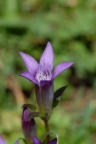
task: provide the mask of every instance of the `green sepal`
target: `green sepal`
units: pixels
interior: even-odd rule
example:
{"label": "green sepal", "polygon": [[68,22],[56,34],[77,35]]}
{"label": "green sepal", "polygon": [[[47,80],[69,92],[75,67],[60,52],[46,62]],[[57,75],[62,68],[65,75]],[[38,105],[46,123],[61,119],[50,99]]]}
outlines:
{"label": "green sepal", "polygon": [[15,144],[19,144],[20,139],[21,140],[25,143],[23,144],[28,144],[26,140],[27,139],[21,138],[19,138],[15,143]]}
{"label": "green sepal", "polygon": [[53,105],[52,103],[52,108],[55,108],[58,104],[60,100],[60,98],[67,87],[68,86],[64,86],[62,87],[57,90],[56,91],[54,94]]}
{"label": "green sepal", "polygon": [[30,104],[26,103],[28,104],[23,104],[22,107],[23,109],[25,107],[29,109],[30,111],[37,110],[37,107],[35,105],[31,104]]}
{"label": "green sepal", "polygon": [[40,117],[40,113],[38,112],[32,112],[28,115],[27,120],[29,120],[35,117]]}

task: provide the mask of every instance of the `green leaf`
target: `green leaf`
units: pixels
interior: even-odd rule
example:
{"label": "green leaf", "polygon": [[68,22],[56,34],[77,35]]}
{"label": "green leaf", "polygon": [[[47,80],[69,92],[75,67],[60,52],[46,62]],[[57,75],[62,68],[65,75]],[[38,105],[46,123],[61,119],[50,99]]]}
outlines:
{"label": "green leaf", "polygon": [[26,140],[23,138],[19,138],[15,143],[15,144],[19,144],[19,141],[21,140],[25,143],[23,144],[27,144]]}
{"label": "green leaf", "polygon": [[62,87],[57,90],[56,91],[54,94],[54,100],[53,101],[60,97],[63,93],[67,87],[68,86],[64,86]]}
{"label": "green leaf", "polygon": [[54,94],[54,96],[52,108],[56,107],[58,104],[60,100],[59,98],[60,98],[67,87],[68,86],[64,86],[62,87],[57,90],[56,91]]}
{"label": "green leaf", "polygon": [[37,110],[37,107],[35,105],[31,104],[25,104],[21,107],[23,108],[26,107],[30,109],[31,110]]}
{"label": "green leaf", "polygon": [[40,117],[40,113],[38,112],[33,112],[29,114],[27,120],[29,120],[35,117]]}

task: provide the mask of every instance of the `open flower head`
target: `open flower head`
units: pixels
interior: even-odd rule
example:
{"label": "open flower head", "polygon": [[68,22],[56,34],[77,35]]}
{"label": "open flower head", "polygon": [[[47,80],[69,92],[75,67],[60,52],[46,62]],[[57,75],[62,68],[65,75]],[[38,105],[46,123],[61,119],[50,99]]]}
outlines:
{"label": "open flower head", "polygon": [[52,47],[52,45],[48,42],[44,51],[40,59],[40,61],[39,63],[32,57],[27,54],[20,52],[20,54],[26,66],[27,70],[26,72],[22,72],[20,75],[35,83],[35,85],[36,97],[39,109],[42,117],[44,117],[45,114],[50,115],[53,101],[54,95],[54,89],[53,82],[54,78],[58,75],[63,71],[70,67],[73,63],[74,62],[63,62],[56,66],[53,72],[54,55],[54,53]]}
{"label": "open flower head", "polygon": [[52,48],[52,44],[51,46],[50,42],[48,42],[44,51],[40,59],[40,60],[39,64],[34,58],[29,55],[22,52],[20,52],[20,54],[26,66],[27,70],[26,72],[22,72],[20,75],[24,77],[38,85],[39,87],[43,87],[41,86],[45,85],[51,81],[53,81],[56,76],[60,74],[60,73],[68,68],[73,65],[73,62],[63,62],[56,66],[53,72],[52,74],[52,72],[54,60],[54,53]]}

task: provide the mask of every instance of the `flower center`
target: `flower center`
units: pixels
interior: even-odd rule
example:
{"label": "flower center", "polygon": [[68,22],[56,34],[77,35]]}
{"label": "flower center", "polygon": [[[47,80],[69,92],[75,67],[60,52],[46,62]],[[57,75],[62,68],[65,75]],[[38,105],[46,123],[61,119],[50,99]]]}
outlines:
{"label": "flower center", "polygon": [[35,77],[35,78],[40,84],[40,81],[45,80],[51,80],[52,76],[51,69],[49,65],[39,65],[39,67]]}

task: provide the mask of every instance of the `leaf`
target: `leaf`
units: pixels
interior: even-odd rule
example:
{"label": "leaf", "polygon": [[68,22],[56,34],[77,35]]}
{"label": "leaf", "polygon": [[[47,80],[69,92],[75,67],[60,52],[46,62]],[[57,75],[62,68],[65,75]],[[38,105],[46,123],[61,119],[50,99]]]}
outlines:
{"label": "leaf", "polygon": [[52,109],[53,108],[55,108],[58,104],[60,100],[56,99],[58,100],[53,101]]}
{"label": "leaf", "polygon": [[39,117],[40,115],[40,113],[38,112],[33,112],[29,114],[27,118],[27,120],[29,120],[35,117]]}
{"label": "leaf", "polygon": [[15,144],[19,144],[19,141],[21,140],[25,143],[23,144],[27,144],[26,140],[23,138],[19,138],[15,143]]}
{"label": "leaf", "polygon": [[57,99],[60,98],[67,87],[68,86],[64,86],[62,87],[57,90],[56,91],[54,94],[54,96],[52,108],[56,107],[58,104],[60,100],[61,99]]}
{"label": "leaf", "polygon": [[31,110],[37,110],[37,107],[35,105],[31,104],[25,104],[21,107],[24,108],[25,107],[30,109]]}
{"label": "leaf", "polygon": [[54,94],[54,100],[53,101],[60,97],[60,95],[61,97],[63,93],[67,87],[68,86],[64,86],[62,87],[57,90],[56,91]]}

